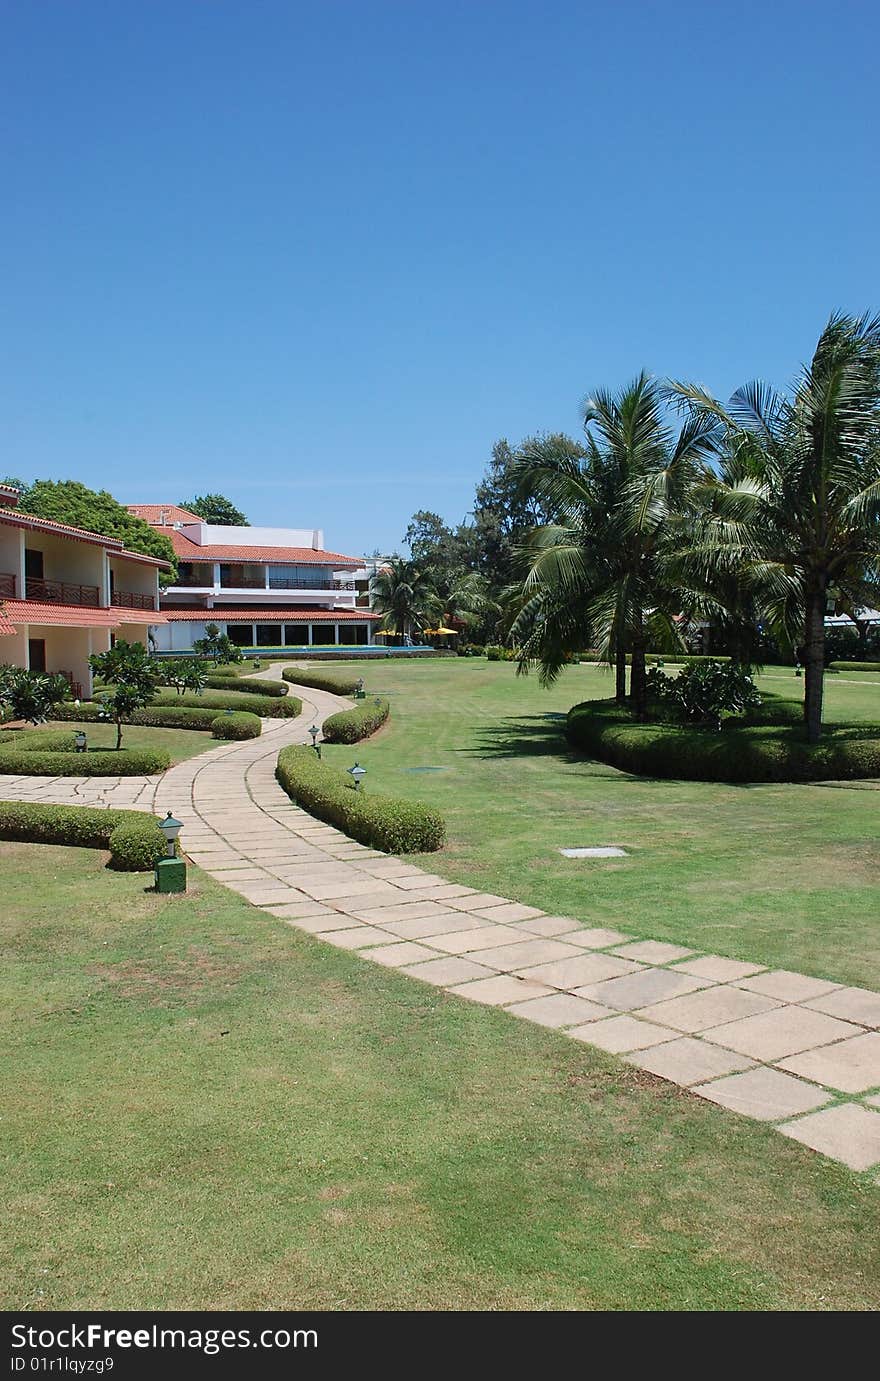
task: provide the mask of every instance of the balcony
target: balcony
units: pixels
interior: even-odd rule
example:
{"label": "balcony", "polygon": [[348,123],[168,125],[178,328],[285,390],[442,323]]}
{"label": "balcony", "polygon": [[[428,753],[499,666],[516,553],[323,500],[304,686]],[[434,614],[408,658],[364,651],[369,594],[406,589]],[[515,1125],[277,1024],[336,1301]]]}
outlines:
{"label": "balcony", "polygon": [[261,573],[259,577],[242,573],[238,574],[232,573],[228,575],[221,573],[219,589],[257,589],[261,590],[266,588],[264,578]]}
{"label": "balcony", "polygon": [[273,590],[300,590],[309,589],[333,591],[340,590],[354,590],[354,581],[335,581],[330,577],[325,576],[313,577],[309,576],[301,577],[290,577],[286,576],[274,577],[270,575],[268,589]]}
{"label": "balcony", "polygon": [[155,610],[156,604],[153,596],[133,592],[114,590],[111,595],[111,605],[115,607],[143,610]]}
{"label": "balcony", "polygon": [[0,573],[0,599],[14,599],[16,596],[16,578],[14,574],[10,573]]}
{"label": "balcony", "polygon": [[31,577],[27,577],[25,599],[44,603],[53,603],[96,608],[100,606],[99,587],[95,586]]}

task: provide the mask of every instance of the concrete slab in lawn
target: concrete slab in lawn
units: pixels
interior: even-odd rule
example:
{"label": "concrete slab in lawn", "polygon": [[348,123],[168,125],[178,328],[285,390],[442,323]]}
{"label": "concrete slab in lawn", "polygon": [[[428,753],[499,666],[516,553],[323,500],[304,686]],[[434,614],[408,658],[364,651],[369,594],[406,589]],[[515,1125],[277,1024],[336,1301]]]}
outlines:
{"label": "concrete slab in lawn", "polygon": [[654,1004],[707,987],[710,980],[703,980],[664,969],[649,968],[640,972],[579,988],[578,995],[604,1004],[619,1011],[628,1011]]}
{"label": "concrete slab in lawn", "polygon": [[503,945],[520,943],[522,939],[521,933],[511,927],[499,926],[486,926],[435,936],[434,948],[450,954],[466,953],[486,949],[493,949]]}
{"label": "concrete slab in lawn", "polygon": [[782,1067],[834,1089],[849,1093],[859,1093],[880,1086],[880,1032],[870,1032],[825,1047],[800,1054],[781,1062]]}
{"label": "concrete slab in lawn", "polygon": [[706,990],[645,1007],[641,1013],[646,1019],[660,1022],[683,1032],[691,1034],[745,1017],[773,1010],[781,1005],[773,999],[745,992],[733,987],[717,985]]}
{"label": "concrete slab in lawn", "polygon": [[880,1028],[880,993],[852,987],[838,989],[822,997],[808,1001],[805,1005],[814,1010],[868,1027]]}
{"label": "concrete slab in lawn", "polygon": [[365,925],[360,925],[353,928],[320,933],[320,938],[339,947],[350,949],[357,949],[372,945],[376,945],[398,939],[385,931]]}
{"label": "concrete slab in lawn", "polygon": [[628,1016],[616,1016],[605,1020],[597,1021],[568,1030],[567,1034],[611,1053],[624,1053],[645,1048],[668,1041],[670,1037],[668,1029],[655,1026]]}
{"label": "concrete slab in lawn", "polygon": [[511,975],[499,975],[496,977],[477,980],[454,986],[449,991],[477,1002],[498,1006],[512,1003],[519,1000],[549,995],[551,990],[540,983],[519,979]]}
{"label": "concrete slab in lawn", "polygon": [[682,1037],[628,1057],[628,1062],[679,1086],[688,1087],[725,1075],[753,1067],[753,1062],[747,1058],[691,1037]]}
{"label": "concrete slab in lawn", "polygon": [[366,958],[390,967],[401,967],[432,958],[436,952],[427,947],[410,941],[401,941],[374,947],[361,949],[361,957]]}
{"label": "concrete slab in lawn", "polygon": [[460,956],[446,956],[405,967],[401,971],[437,986],[449,987],[475,979],[494,976],[492,969]]}
{"label": "concrete slab in lawn", "polygon": [[738,961],[722,956],[706,955],[683,962],[675,965],[676,970],[681,970],[697,977],[707,978],[720,983],[728,983],[760,973],[766,966]]}
{"label": "concrete slab in lawn", "polygon": [[470,922],[466,916],[460,913],[403,920],[391,920],[382,922],[383,927],[402,938],[415,940],[452,933],[461,933],[467,930],[480,928],[484,924],[479,921]]}
{"label": "concrete slab in lawn", "polygon": [[829,1096],[826,1091],[770,1068],[757,1067],[744,1073],[736,1074],[696,1086],[693,1091],[708,1100],[756,1120],[772,1122],[814,1109],[829,1101]]}
{"label": "concrete slab in lawn", "polygon": [[544,914],[540,909],[512,902],[508,902],[503,904],[486,908],[480,908],[477,914],[489,921],[495,923],[510,923],[538,918]]}
{"label": "concrete slab in lawn", "polygon": [[576,944],[586,949],[606,949],[632,938],[618,931],[606,928],[594,927],[592,928],[579,928],[577,932],[567,935],[567,942]]}
{"label": "concrete slab in lawn", "polygon": [[771,970],[754,977],[737,980],[736,986],[789,1003],[805,1002],[829,993],[841,985],[784,970]]}
{"label": "concrete slab in lawn", "polygon": [[575,957],[524,969],[522,976],[543,983],[548,983],[559,988],[569,989],[638,971],[642,966],[616,957],[596,954],[583,954]]}
{"label": "concrete slab in lawn", "polygon": [[508,971],[518,970],[536,964],[580,956],[581,952],[574,947],[557,940],[538,937],[523,939],[520,943],[506,944],[498,948],[482,950],[481,955],[483,960],[499,970]]}
{"label": "concrete slab in lawn", "polygon": [[618,846],[598,846],[594,847],[585,847],[559,848],[558,852],[563,856],[571,859],[624,857],[628,856],[626,850]]}
{"label": "concrete slab in lawn", "polygon": [[568,993],[558,992],[549,996],[530,999],[509,1005],[506,1009],[513,1014],[551,1028],[561,1028],[603,1018],[609,1015],[608,1009],[574,996]]}
{"label": "concrete slab in lawn", "polygon": [[629,943],[614,949],[614,953],[623,957],[650,964],[662,965],[694,954],[693,949],[654,940],[644,940]]}
{"label": "concrete slab in lawn", "polygon": [[545,915],[529,920],[516,922],[516,928],[526,932],[545,937],[559,936],[574,931],[580,931],[580,923],[572,919]]}
{"label": "concrete slab in lawn", "polygon": [[473,893],[455,898],[452,902],[452,908],[470,912],[495,906],[506,904],[508,899],[491,894],[481,893]]}
{"label": "concrete slab in lawn", "polygon": [[300,914],[300,908],[293,908],[295,914],[291,916],[287,915],[287,907],[269,908],[271,913],[294,924],[299,928],[309,933],[320,935],[335,930],[344,930],[351,929],[352,925],[351,918],[330,912],[326,912],[313,916]]}
{"label": "concrete slab in lawn", "polygon": [[779,1007],[767,1013],[724,1024],[703,1032],[703,1038],[757,1059],[773,1061],[844,1038],[861,1034],[860,1028],[802,1007],[790,1005]]}
{"label": "concrete slab in lawn", "polygon": [[880,1162],[880,1114],[858,1105],[849,1103],[839,1105],[783,1125],[777,1129],[785,1135],[858,1171],[865,1170]]}

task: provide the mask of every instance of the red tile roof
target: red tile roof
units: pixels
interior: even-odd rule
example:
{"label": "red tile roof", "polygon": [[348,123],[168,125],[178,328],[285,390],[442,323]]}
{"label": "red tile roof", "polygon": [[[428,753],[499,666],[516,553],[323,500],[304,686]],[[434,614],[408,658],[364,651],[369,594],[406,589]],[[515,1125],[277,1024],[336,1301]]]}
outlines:
{"label": "red tile roof", "polygon": [[190,523],[203,521],[199,516],[175,504],[126,504],[128,511],[151,525],[159,527],[171,526],[176,522]]}
{"label": "red tile roof", "polygon": [[116,608],[100,608],[31,601],[7,600],[2,608],[6,621],[17,625],[31,625],[116,628],[123,624],[164,624],[167,620],[164,612]]}
{"label": "red tile roof", "polygon": [[224,607],[209,608],[202,607],[174,608],[170,607],[162,610],[167,621],[244,622],[338,622],[376,620],[379,616],[365,610],[313,610],[272,608]]}
{"label": "red tile roof", "polygon": [[0,507],[0,521],[13,526],[34,530],[43,530],[93,543],[116,552],[121,552],[125,547],[120,539],[111,538],[89,531],[51,520],[41,518],[13,509]]}
{"label": "red tile roof", "polygon": [[8,620],[6,610],[4,605],[0,604],[0,636],[11,635],[16,633],[17,629]]}
{"label": "red tile roof", "polygon": [[170,529],[166,532],[178,557],[193,561],[260,562],[271,564],[317,564],[356,568],[363,565],[363,559],[311,548],[244,546],[216,544],[212,545],[198,545],[178,530]]}

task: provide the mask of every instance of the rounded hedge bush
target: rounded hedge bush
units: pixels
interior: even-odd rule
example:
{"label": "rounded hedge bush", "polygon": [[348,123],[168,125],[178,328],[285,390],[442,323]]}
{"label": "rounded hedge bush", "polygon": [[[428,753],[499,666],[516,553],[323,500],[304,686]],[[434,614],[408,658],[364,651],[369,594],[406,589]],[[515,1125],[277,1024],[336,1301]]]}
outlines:
{"label": "rounded hedge bush", "polygon": [[66,731],[46,731],[35,729],[0,734],[0,774],[46,776],[125,776],[148,775],[167,770],[172,759],[166,749],[129,749],[76,752],[74,734]]}
{"label": "rounded hedge bush", "polygon": [[828,669],[839,672],[843,671],[880,672],[880,662],[874,661],[834,661],[829,664]]}
{"label": "rounded hedge bush", "polygon": [[230,686],[233,677],[212,674],[206,678],[205,684],[209,688],[225,691],[232,689],[235,693],[267,695],[274,698],[282,698],[288,695],[288,686],[284,682],[253,677],[239,677],[234,679],[234,686]]}
{"label": "rounded hedge bush", "polygon": [[283,679],[287,682],[321,690],[342,696],[353,696],[358,688],[359,678],[350,673],[299,667],[285,667],[282,672]]}
{"label": "rounded hedge bush", "polygon": [[211,726],[212,734],[215,739],[230,740],[245,740],[260,737],[262,730],[261,720],[258,715],[246,712],[237,712],[225,713],[214,718]]}
{"label": "rounded hedge bush", "polygon": [[227,691],[209,690],[201,694],[188,692],[179,697],[173,690],[160,689],[151,703],[151,708],[170,708],[211,709],[215,712],[228,709],[251,712],[267,718],[291,718],[301,714],[302,702],[295,696],[280,697],[243,692],[239,690],[236,682],[236,688]]}
{"label": "rounded hedge bush", "polygon": [[[134,712],[130,721],[133,725],[147,727],[163,727],[210,731],[212,724],[217,712],[214,708],[195,708],[169,705],[165,706],[151,706]],[[58,707],[53,713],[58,720],[77,722],[103,722],[100,703],[94,702],[82,702],[78,707],[70,701]]]}
{"label": "rounded hedge bush", "polygon": [[146,816],[139,820],[128,821],[117,825],[110,833],[108,843],[111,855],[110,866],[121,871],[138,872],[152,870],[161,859],[166,856],[166,840],[154,817]]}
{"label": "rounded hedge bush", "polygon": [[437,811],[418,803],[354,790],[344,775],[318,758],[309,746],[290,746],[280,751],[276,771],[277,779],[289,796],[311,814],[332,825],[363,844],[390,853],[409,853],[432,852],[442,847],[445,837],[445,823]]}
{"label": "rounded hedge bush", "polygon": [[377,731],[386,721],[390,712],[390,702],[386,699],[375,698],[367,700],[360,701],[350,710],[339,712],[325,719],[322,726],[322,734],[325,741],[331,743],[351,744],[365,739]]}
{"label": "rounded hedge bush", "polygon": [[136,811],[79,806],[61,806],[27,802],[0,802],[0,840],[111,849],[111,865],[119,870],[144,871],[152,869],[165,852],[165,840],[155,817]]}
{"label": "rounded hedge bush", "polygon": [[741,723],[728,719],[720,733],[667,723],[637,723],[627,711],[609,700],[583,702],[569,710],[566,732],[571,743],[602,762],[634,774],[676,779],[733,782],[840,780],[880,777],[880,726],[827,726],[821,743],[811,747],[806,741],[800,715],[797,723]]}

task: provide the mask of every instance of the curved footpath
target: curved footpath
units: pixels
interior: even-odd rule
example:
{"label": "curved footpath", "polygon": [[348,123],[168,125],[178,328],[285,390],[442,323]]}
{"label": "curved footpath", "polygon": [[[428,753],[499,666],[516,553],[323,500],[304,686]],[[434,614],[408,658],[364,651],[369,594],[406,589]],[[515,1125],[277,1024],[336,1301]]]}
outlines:
{"label": "curved footpath", "polygon": [[[174,813],[186,824],[181,840],[192,862],[260,908],[335,945],[471,1000],[494,1005],[612,1053],[726,1108],[775,1125],[782,1133],[859,1171],[880,1165],[880,994],[815,979],[598,928],[446,881],[404,860],[366,848],[294,806],[274,778],[278,749],[308,740],[307,727],[351,702],[311,688],[293,687],[303,700],[303,714],[294,721],[264,719],[260,739],[225,744],[172,768],[159,779],[66,779],[0,778],[0,798],[114,805]],[[280,679],[281,663],[259,673]]]}

